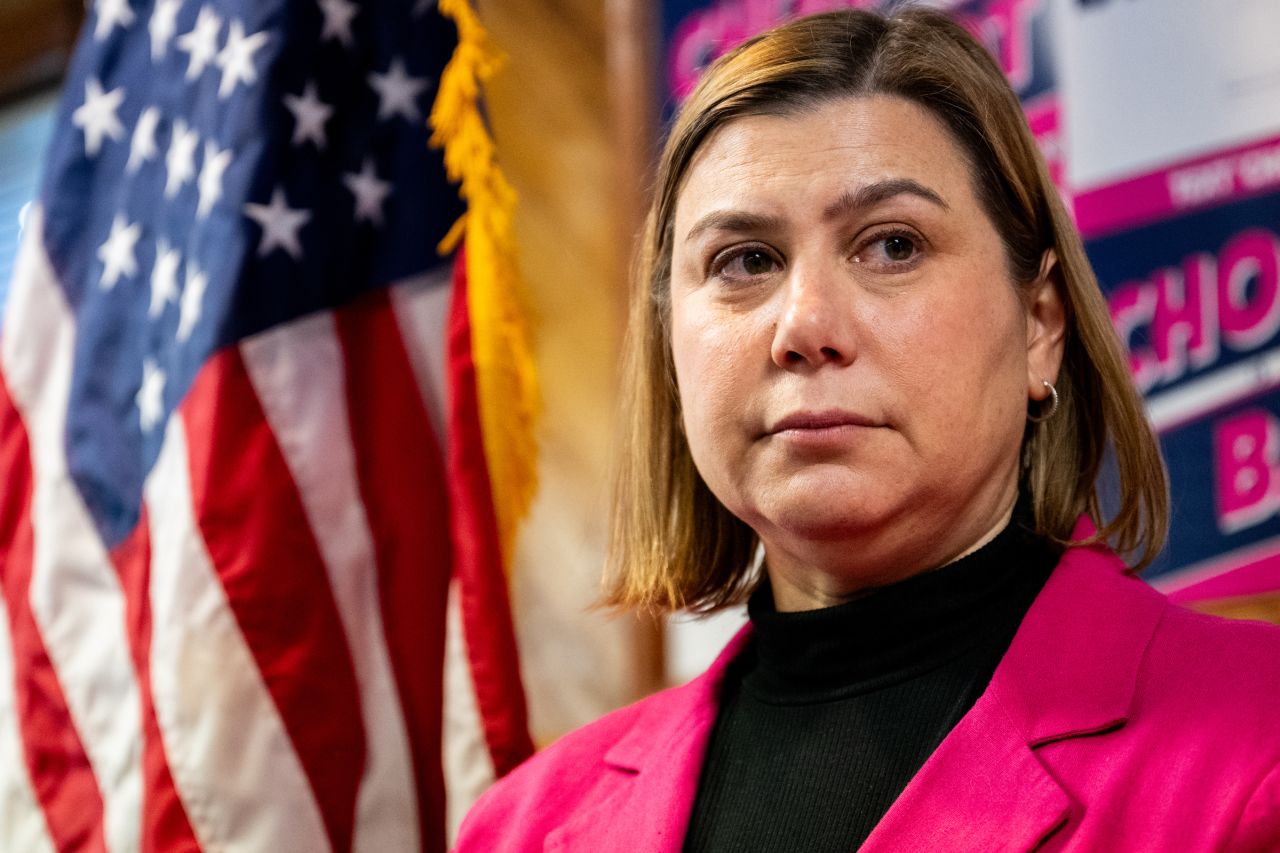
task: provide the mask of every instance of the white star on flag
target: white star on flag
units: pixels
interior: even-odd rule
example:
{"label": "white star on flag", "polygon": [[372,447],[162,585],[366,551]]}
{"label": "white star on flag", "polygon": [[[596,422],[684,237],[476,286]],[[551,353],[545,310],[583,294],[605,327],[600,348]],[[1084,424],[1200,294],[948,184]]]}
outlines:
{"label": "white star on flag", "polygon": [[141,225],[128,223],[123,215],[117,214],[114,218],[108,238],[98,249],[97,256],[102,262],[104,266],[100,281],[101,288],[111,290],[122,275],[132,277],[137,271],[135,247],[141,235]]}
{"label": "white star on flag", "polygon": [[188,261],[185,284],[179,305],[180,313],[176,337],[179,342],[186,342],[200,319],[204,295],[208,282],[207,274],[197,268],[195,262]]}
{"label": "white star on flag", "polygon": [[371,74],[368,79],[369,85],[376,91],[380,100],[378,112],[378,119],[386,119],[399,114],[410,121],[416,121],[421,117],[415,98],[431,84],[424,78],[414,78],[407,75],[403,62],[399,57],[392,61],[387,74]]}
{"label": "white star on flag", "polygon": [[299,239],[299,231],[309,220],[311,216],[309,211],[288,208],[283,188],[277,187],[273,192],[271,203],[267,205],[252,203],[245,204],[244,209],[247,216],[261,226],[262,234],[258,250],[259,256],[265,256],[277,248],[282,248],[295,259],[299,259],[303,253]]}
{"label": "white star on flag", "polygon": [[221,150],[211,141],[206,141],[204,151],[204,159],[197,183],[199,195],[197,210],[197,217],[204,218],[221,198],[223,193],[223,175],[232,162],[231,150]]}
{"label": "white star on flag", "polygon": [[235,20],[230,23],[227,41],[216,61],[222,72],[218,93],[219,97],[224,99],[230,96],[238,83],[250,85],[257,81],[257,71],[253,63],[254,54],[266,44],[269,37],[267,32],[263,31],[247,36],[241,21]]}
{"label": "white star on flag", "polygon": [[176,31],[176,17],[181,5],[181,0],[158,0],[148,23],[148,28],[151,44],[151,56],[154,63],[158,63],[166,57],[169,43]]}
{"label": "white star on flag", "polygon": [[135,126],[131,139],[130,152],[126,167],[127,172],[134,173],[146,162],[155,158],[159,152],[156,139],[156,131],[160,115],[159,109],[155,106],[149,106],[141,113]]}
{"label": "white star on flag", "polygon": [[157,242],[156,257],[150,280],[150,300],[148,316],[154,319],[160,315],[168,302],[176,301],[178,294],[177,272],[181,261],[181,255],[177,249],[169,246],[167,241],[162,238]]}
{"label": "white star on flag", "polygon": [[321,40],[326,41],[332,38],[336,39],[345,46],[350,47],[353,42],[353,36],[351,28],[352,21],[359,10],[358,6],[349,0],[319,0],[319,7],[324,17],[321,35]]}
{"label": "white star on flag", "polygon": [[218,54],[217,39],[223,21],[210,6],[206,5],[201,7],[192,31],[178,37],[176,42],[179,49],[189,54],[188,68],[185,76],[188,81],[197,78]]}
{"label": "white star on flag", "polygon": [[437,6],[438,0],[417,0],[411,14],[414,17],[418,17]]}
{"label": "white star on flag", "polygon": [[135,398],[139,413],[140,426],[144,432],[150,432],[159,421],[163,413],[163,395],[166,378],[164,371],[160,369],[154,359],[149,356],[143,359],[143,379]]}
{"label": "white star on flag", "polygon": [[353,194],[355,198],[355,217],[357,221],[367,221],[380,226],[383,221],[382,204],[391,191],[391,183],[378,179],[372,159],[365,159],[360,173],[348,173],[343,176],[343,182]]}
{"label": "white star on flag", "polygon": [[334,111],[332,107],[319,100],[315,82],[309,80],[302,95],[286,94],[283,98],[285,105],[295,118],[295,126],[291,142],[295,145],[301,145],[309,140],[322,150],[326,144],[325,124]]}
{"label": "white star on flag", "polygon": [[135,20],[135,14],[126,0],[100,0],[94,5],[97,17],[94,30],[94,41],[102,42],[116,25],[126,29]]}
{"label": "white star on flag", "polygon": [[199,141],[197,132],[187,126],[184,120],[178,119],[174,122],[172,136],[166,158],[167,177],[164,194],[168,198],[172,198],[181,190],[182,186],[191,181],[195,174],[194,157]]}
{"label": "white star on flag", "polygon": [[125,91],[122,86],[109,92],[104,92],[98,79],[89,76],[85,83],[85,102],[72,113],[72,123],[84,131],[85,139],[85,149],[87,157],[96,157],[105,136],[117,141],[123,138],[125,130],[116,113],[125,97]]}

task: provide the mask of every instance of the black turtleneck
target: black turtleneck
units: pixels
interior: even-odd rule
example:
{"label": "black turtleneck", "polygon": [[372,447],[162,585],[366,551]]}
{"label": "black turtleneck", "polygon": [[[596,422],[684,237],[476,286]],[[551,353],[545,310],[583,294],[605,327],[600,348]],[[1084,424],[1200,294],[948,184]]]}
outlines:
{"label": "black turtleneck", "polygon": [[760,585],[747,606],[754,629],[753,641],[728,669],[684,847],[686,853],[714,851],[851,851],[859,847],[940,742],[983,693],[1025,614],[1057,561],[1058,551],[1025,530],[1021,512],[994,540],[959,561],[883,588],[851,602],[814,611],[777,612],[768,582]]}

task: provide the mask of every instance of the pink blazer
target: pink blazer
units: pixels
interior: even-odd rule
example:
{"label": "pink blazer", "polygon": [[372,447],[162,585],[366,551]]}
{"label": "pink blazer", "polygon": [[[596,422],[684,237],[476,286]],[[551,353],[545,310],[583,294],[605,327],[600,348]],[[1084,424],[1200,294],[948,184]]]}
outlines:
{"label": "pink blazer", "polygon": [[[1280,629],[1264,624],[1223,620],[1179,609],[1142,582],[1124,575],[1122,562],[1103,549],[1069,549],[1024,620],[984,695],[939,746],[868,838],[863,851],[1280,851]],[[706,673],[685,685],[655,695],[573,732],[529,760],[485,795],[463,822],[457,852],[552,851],[675,853],[682,847],[726,664],[744,647],[749,628],[734,639]]]}

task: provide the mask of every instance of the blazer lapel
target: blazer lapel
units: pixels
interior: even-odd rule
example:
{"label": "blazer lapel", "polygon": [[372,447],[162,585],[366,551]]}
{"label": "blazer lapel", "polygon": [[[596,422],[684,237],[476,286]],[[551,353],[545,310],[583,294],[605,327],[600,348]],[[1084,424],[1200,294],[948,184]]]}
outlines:
{"label": "blazer lapel", "polygon": [[1068,738],[1095,734],[1121,726],[1128,720],[1141,665],[1152,637],[1168,606],[1167,599],[1127,572],[1123,563],[1109,551],[1092,548],[1069,548],[1025,618],[1009,650],[996,671],[989,688],[1032,747]]}
{"label": "blazer lapel", "polygon": [[1071,801],[1034,755],[1023,737],[989,692],[944,740],[886,814],[860,850],[875,853],[949,850],[962,851],[1031,851],[1067,819]]}

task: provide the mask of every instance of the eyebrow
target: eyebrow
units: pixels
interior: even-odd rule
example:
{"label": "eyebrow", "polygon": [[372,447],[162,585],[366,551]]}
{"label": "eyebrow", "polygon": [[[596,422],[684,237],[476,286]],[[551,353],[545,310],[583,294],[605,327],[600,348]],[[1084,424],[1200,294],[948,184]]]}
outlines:
{"label": "eyebrow", "polygon": [[[823,219],[834,219],[869,208],[901,195],[910,195],[918,197],[948,212],[951,208],[940,195],[917,181],[905,177],[875,182],[844,193],[823,211]],[[776,230],[782,226],[782,218],[772,215],[733,210],[723,210],[710,213],[703,217],[690,229],[685,239],[691,240],[708,230],[739,232]]]}
{"label": "eyebrow", "polygon": [[854,191],[847,191],[823,211],[824,219],[833,219],[874,206],[901,195],[913,195],[948,211],[950,207],[939,194],[913,179],[905,178],[897,178],[880,181],[866,185]]}
{"label": "eyebrow", "polygon": [[780,228],[783,220],[776,216],[731,210],[715,211],[701,218],[690,230],[686,236],[686,240],[692,240],[704,232],[711,230],[735,232],[768,231]]}

